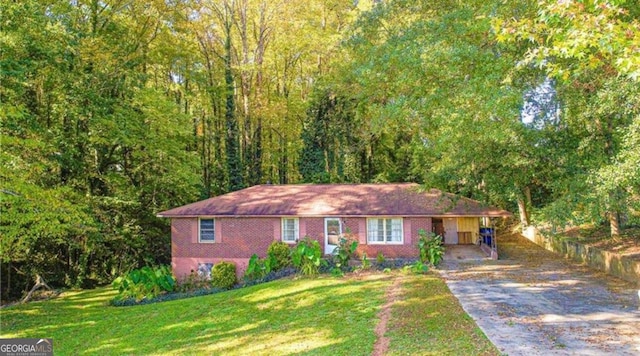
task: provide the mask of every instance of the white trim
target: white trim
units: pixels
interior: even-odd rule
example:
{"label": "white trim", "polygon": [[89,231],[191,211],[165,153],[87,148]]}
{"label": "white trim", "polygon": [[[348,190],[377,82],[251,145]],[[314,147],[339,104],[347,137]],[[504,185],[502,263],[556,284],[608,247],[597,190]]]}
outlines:
{"label": "white trim", "polygon": [[[325,217],[324,220],[324,254],[329,254],[333,253],[333,250],[338,246],[336,245],[331,245],[329,244],[328,235],[327,222],[332,221],[338,221],[339,231],[339,236],[342,236],[343,232],[342,225],[342,221],[340,218],[336,217]],[[330,246],[332,246],[331,251],[328,250],[330,250]]]}
{"label": "white trim", "polygon": [[[295,217],[282,217],[281,220],[281,233],[280,240],[283,242],[290,244],[296,244],[299,239],[300,230],[299,225],[299,218]],[[294,222],[294,240],[286,240],[284,239],[285,229],[285,221],[287,220],[293,220]]]}
{"label": "white trim", "polygon": [[[370,245],[404,245],[404,221],[403,217],[368,217],[366,220],[366,243]],[[386,220],[400,220],[400,241],[369,241],[369,222],[372,220],[381,220],[379,219]]]}
{"label": "white trim", "polygon": [[[198,231],[198,243],[216,243],[215,234],[215,218],[211,218],[205,217],[206,218],[199,217],[198,220],[198,227],[197,225]],[[201,237],[201,229],[202,231],[201,222],[203,220],[211,220],[213,223],[213,229],[214,239],[212,240],[202,240]]]}

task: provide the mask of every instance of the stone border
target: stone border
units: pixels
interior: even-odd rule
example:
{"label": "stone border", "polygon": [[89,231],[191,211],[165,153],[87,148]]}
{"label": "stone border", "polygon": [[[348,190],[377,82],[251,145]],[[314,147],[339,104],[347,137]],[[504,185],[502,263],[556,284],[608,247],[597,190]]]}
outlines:
{"label": "stone border", "polygon": [[616,253],[585,245],[574,241],[570,241],[557,236],[546,236],[533,226],[526,227],[522,234],[524,237],[547,250],[561,254],[576,261],[585,263],[591,267],[640,286],[640,261],[636,261]]}

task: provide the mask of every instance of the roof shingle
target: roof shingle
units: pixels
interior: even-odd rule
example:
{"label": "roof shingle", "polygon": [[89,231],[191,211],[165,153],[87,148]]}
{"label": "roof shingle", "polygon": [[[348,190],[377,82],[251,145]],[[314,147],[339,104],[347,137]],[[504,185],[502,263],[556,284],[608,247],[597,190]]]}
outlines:
{"label": "roof shingle", "polygon": [[286,185],[259,185],[179,207],[159,213],[158,217],[239,216],[421,216],[474,216],[504,217],[513,215],[506,211],[483,205],[477,201],[442,192],[435,189],[424,191],[418,184],[403,183],[401,184],[308,184]]}

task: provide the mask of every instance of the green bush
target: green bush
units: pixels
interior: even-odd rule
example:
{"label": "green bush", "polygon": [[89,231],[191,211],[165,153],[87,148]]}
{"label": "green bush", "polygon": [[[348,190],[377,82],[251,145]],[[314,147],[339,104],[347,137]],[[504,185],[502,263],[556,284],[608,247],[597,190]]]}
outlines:
{"label": "green bush", "polygon": [[376,257],[376,262],[379,264],[383,264],[386,260],[385,256],[380,252],[379,251]]}
{"label": "green bush", "polygon": [[351,258],[357,249],[358,243],[357,241],[343,236],[341,236],[337,245],[333,252],[333,260],[337,268],[338,268],[344,271],[348,268],[348,263]]}
{"label": "green bush", "polygon": [[365,251],[362,256],[360,269],[365,270],[367,270],[371,268],[371,261],[369,260],[367,255]]}
{"label": "green bush", "polygon": [[326,264],[326,261],[322,259],[322,251],[319,242],[308,237],[305,237],[299,241],[292,253],[292,261],[294,266],[304,275],[316,275],[319,273],[319,269],[322,264]]}
{"label": "green bush", "polygon": [[267,252],[269,257],[271,257],[273,260],[272,270],[276,271],[290,266],[292,265],[291,254],[291,250],[288,244],[284,242],[277,241],[272,243],[268,248]]}
{"label": "green bush", "polygon": [[276,270],[272,267],[276,264],[275,259],[271,253],[267,258],[263,259],[258,258],[257,254],[253,254],[250,259],[246,270],[243,278],[247,281],[257,280],[263,278],[272,271]]}
{"label": "green bush", "polygon": [[213,286],[218,288],[229,289],[234,286],[237,282],[236,275],[236,265],[230,262],[221,261],[221,263],[215,264],[211,272],[211,281]]}
{"label": "green bush", "polygon": [[428,272],[428,264],[422,262],[422,261],[418,260],[413,263],[414,264],[404,266],[403,269],[406,272],[410,272],[416,274],[423,274]]}
{"label": "green bush", "polygon": [[130,271],[128,274],[118,277],[113,281],[112,286],[118,290],[118,294],[113,300],[121,300],[133,298],[137,301],[144,299],[152,299],[162,293],[173,291],[176,285],[176,280],[171,271],[169,266],[164,265],[153,268],[146,266],[142,268]]}
{"label": "green bush", "polygon": [[442,237],[432,232],[427,233],[424,229],[420,229],[418,233],[419,233],[419,240],[418,245],[420,253],[420,261],[423,263],[428,263],[436,267],[441,261],[444,255],[444,249]]}

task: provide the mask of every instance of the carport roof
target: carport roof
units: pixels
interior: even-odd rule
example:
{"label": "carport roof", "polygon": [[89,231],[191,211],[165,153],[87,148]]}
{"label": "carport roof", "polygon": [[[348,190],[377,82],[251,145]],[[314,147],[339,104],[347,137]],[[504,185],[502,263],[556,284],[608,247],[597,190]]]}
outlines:
{"label": "carport roof", "polygon": [[408,183],[394,184],[331,184],[259,185],[186,205],[159,213],[158,217],[190,217],[207,216],[211,217],[222,216],[246,217],[273,216],[395,216],[468,217],[507,217],[513,215],[507,211],[484,205],[478,201],[445,193],[435,189],[425,190],[417,184]]}

